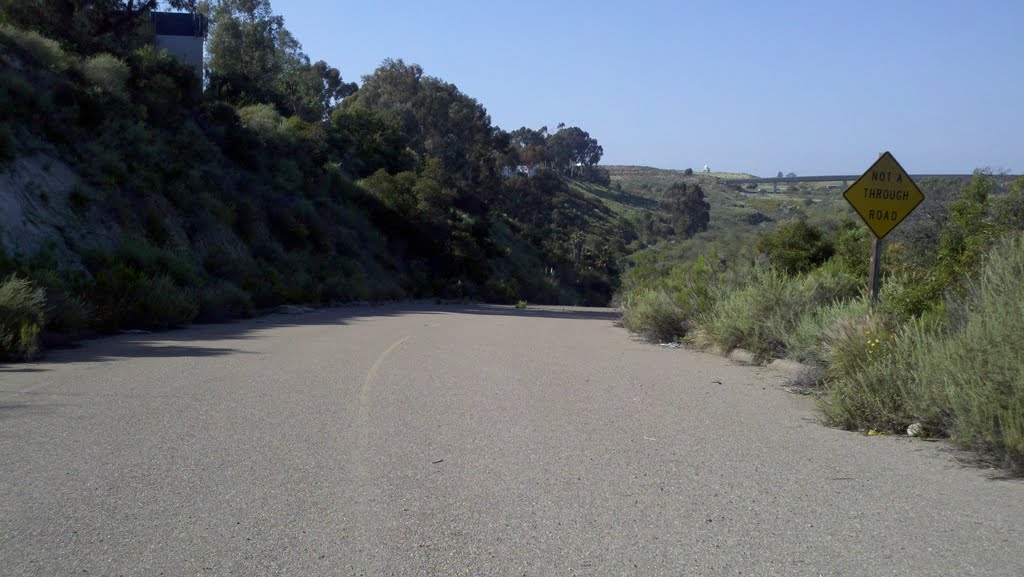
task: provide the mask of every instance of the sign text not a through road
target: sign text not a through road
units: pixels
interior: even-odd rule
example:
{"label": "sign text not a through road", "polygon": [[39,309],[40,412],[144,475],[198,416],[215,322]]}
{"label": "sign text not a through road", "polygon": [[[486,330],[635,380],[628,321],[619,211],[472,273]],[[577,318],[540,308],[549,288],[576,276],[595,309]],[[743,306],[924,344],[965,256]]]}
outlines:
{"label": "sign text not a through road", "polygon": [[879,158],[866,172],[845,191],[843,195],[865,222],[877,238],[883,238],[914,210],[925,198],[922,192],[889,152],[885,152]]}

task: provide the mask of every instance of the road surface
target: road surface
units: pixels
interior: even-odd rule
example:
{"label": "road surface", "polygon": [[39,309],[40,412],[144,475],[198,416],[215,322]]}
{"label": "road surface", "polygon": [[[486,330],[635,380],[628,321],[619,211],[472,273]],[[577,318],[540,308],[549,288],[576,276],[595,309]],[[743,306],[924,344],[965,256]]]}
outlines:
{"label": "road surface", "polygon": [[155,334],[126,335],[89,342],[79,349],[51,352],[43,363],[0,366],[0,576],[179,575],[553,576],[808,575],[881,576],[1024,575],[1024,485],[963,464],[943,444],[891,437],[869,437],[822,427],[810,399],[784,392],[780,375],[711,355],[643,344],[613,325],[614,313],[598,309],[516,309],[484,306],[397,305],[331,309]]}

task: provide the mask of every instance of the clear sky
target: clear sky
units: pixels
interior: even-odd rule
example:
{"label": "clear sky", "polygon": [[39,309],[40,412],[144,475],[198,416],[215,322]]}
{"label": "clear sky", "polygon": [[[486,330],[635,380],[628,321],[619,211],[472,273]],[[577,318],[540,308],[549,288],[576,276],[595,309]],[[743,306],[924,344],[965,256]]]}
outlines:
{"label": "clear sky", "polygon": [[984,1],[706,1],[702,2],[633,0],[628,2],[571,1],[399,0],[272,0],[273,6],[313,60],[324,59],[357,83],[388,57],[422,65],[426,73],[452,83],[485,106],[495,124],[505,129],[576,124],[589,132],[604,148],[603,164],[631,164],[680,169],[690,167],[773,176],[778,170],[806,175],[862,172],[886,149],[911,173],[966,173],[981,167],[1024,173],[1024,0]]}

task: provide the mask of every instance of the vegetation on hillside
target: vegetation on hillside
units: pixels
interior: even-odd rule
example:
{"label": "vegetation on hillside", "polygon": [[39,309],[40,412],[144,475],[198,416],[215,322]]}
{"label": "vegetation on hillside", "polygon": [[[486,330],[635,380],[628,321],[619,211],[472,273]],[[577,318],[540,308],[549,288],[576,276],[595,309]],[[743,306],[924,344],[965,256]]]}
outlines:
{"label": "vegetation on hillside", "polygon": [[1024,365],[1018,352],[1024,344],[1024,309],[1015,286],[1024,283],[1024,178],[1011,183],[983,172],[968,182],[925,182],[927,202],[885,242],[881,296],[877,307],[868,305],[866,291],[869,233],[862,224],[841,213],[814,223],[805,216],[782,222],[730,258],[721,258],[711,246],[694,260],[673,259],[668,251],[646,251],[634,256],[623,281],[623,325],[653,340],[682,339],[695,345],[725,351],[741,346],[762,358],[790,358],[820,368],[805,377],[817,388],[828,421],[844,428],[902,433],[913,423],[928,435],[945,436],[1001,465],[1024,472]]}
{"label": "vegetation on hillside", "polygon": [[[603,151],[597,141],[579,127],[504,130],[492,125],[484,106],[452,85],[400,60],[387,60],[358,86],[324,61],[313,62],[266,0],[211,2],[205,87],[193,69],[154,49],[149,17],[157,2],[0,2],[0,169],[18,183],[24,174],[49,173],[66,166],[73,178],[60,184],[33,182],[3,192],[12,202],[44,211],[54,221],[44,242],[31,244],[14,229],[1,231],[0,273],[34,296],[43,293],[42,318],[17,312],[24,341],[130,328],[158,329],[241,317],[284,303],[329,303],[414,297],[595,305],[607,303],[617,289],[620,260],[636,234],[632,222],[577,186],[601,186],[609,177],[597,166]],[[26,356],[36,350],[34,344],[4,345],[7,356]],[[26,309],[12,299],[11,310]]]}

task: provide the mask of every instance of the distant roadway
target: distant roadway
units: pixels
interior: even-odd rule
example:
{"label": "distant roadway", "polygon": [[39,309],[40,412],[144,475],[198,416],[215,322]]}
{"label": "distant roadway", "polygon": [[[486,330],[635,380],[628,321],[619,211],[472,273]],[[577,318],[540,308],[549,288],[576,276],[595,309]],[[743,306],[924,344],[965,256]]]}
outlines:
{"label": "distant roadway", "polygon": [[661,576],[734,575],[757,576],[1024,576],[1024,484],[962,462],[963,456],[939,443],[893,437],[872,437],[822,427],[811,399],[785,392],[778,373],[734,364],[722,357],[640,343],[616,326],[610,310],[470,306],[396,305],[378,308],[340,308],[155,334],[124,335],[87,342],[79,349],[51,352],[43,362],[0,367],[0,576],[278,576],[354,575],[377,576]]}

